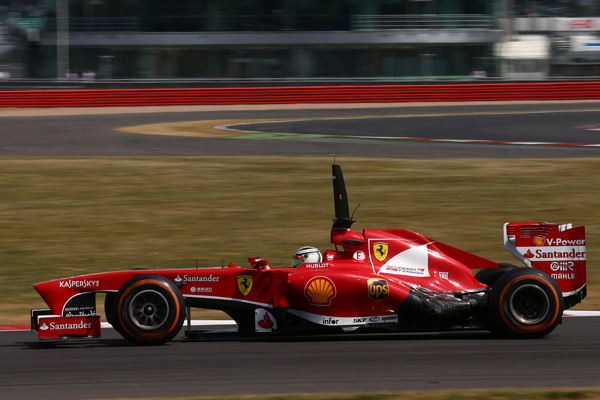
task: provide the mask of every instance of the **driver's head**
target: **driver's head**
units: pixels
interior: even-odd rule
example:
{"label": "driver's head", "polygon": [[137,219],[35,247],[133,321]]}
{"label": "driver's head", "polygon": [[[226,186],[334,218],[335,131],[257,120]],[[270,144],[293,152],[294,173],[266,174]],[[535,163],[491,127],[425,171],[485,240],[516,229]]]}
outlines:
{"label": "driver's head", "polygon": [[307,262],[310,263],[323,262],[323,256],[318,248],[308,246],[304,246],[299,249],[298,250],[293,257],[292,267],[296,267],[303,264]]}

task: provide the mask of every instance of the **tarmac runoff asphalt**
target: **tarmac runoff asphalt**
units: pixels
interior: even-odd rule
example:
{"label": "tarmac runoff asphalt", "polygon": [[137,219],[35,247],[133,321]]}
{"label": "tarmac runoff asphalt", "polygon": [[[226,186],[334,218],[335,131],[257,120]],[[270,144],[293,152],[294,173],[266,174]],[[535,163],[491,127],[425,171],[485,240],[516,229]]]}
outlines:
{"label": "tarmac runoff asphalt", "polygon": [[[192,320],[190,325],[195,327],[202,326],[223,326],[230,327],[237,326],[235,322],[231,320]],[[564,317],[600,317],[600,311],[594,311],[578,310],[576,311],[565,311],[563,314]],[[30,325],[14,325],[10,326],[0,327],[0,331],[28,331],[31,329]],[[112,328],[112,325],[107,322],[101,322],[101,328],[105,329]],[[184,322],[184,329],[187,325]]]}

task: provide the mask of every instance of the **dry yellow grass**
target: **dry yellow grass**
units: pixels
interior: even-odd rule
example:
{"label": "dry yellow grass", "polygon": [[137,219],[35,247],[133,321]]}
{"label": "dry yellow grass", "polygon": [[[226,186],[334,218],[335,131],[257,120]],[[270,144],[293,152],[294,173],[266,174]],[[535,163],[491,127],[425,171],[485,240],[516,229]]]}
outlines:
{"label": "dry yellow grass", "polygon": [[[216,266],[232,261],[243,265],[249,256],[265,256],[273,264],[289,264],[291,256],[299,246],[308,244],[329,249],[329,231],[333,214],[331,182],[311,179],[330,175],[331,157],[273,157],[207,158],[0,159],[0,222],[0,325],[28,322],[28,309],[45,305],[30,284],[48,279],[94,272],[156,266],[153,252],[159,253],[160,267]],[[586,225],[588,254],[588,297],[578,309],[600,309],[598,261],[599,257],[600,211],[597,206],[600,195],[600,159],[522,160],[413,160],[356,158],[337,158],[344,168],[351,207],[361,204],[355,216],[355,228],[406,228],[488,258],[503,262],[516,262],[502,247],[502,224],[508,221],[545,221]]]}

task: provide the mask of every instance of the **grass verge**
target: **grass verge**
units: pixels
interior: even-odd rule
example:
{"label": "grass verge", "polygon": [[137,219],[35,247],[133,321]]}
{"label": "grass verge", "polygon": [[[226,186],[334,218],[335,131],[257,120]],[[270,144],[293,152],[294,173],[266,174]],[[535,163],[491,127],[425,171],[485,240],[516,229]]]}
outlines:
{"label": "grass verge", "polygon": [[318,394],[268,395],[264,396],[252,395],[217,397],[158,398],[153,400],[257,400],[559,400],[563,399],[573,400],[577,399],[586,400],[600,400],[600,389],[591,388],[577,389],[566,388],[564,389],[534,389],[518,390],[514,389],[500,390],[453,390],[418,392],[377,393],[349,394]]}
{"label": "grass verge", "polygon": [[[203,158],[0,159],[0,222],[0,325],[28,322],[28,309],[45,306],[30,284],[59,277],[133,268],[154,268],[156,264],[154,252],[158,253],[160,268],[210,267],[232,262],[244,265],[249,256],[264,256],[274,265],[289,265],[292,254],[302,245],[314,245],[323,249],[330,248],[329,233],[333,211],[330,180],[312,180],[330,175],[331,157],[207,157]],[[600,296],[595,289],[600,279],[597,263],[599,257],[600,211],[597,206],[600,195],[600,159],[520,160],[415,160],[359,158],[337,158],[344,168],[351,208],[360,203],[354,228],[406,228],[499,262],[516,262],[502,247],[502,224],[508,221],[545,221],[586,226],[588,257],[588,297],[578,309],[600,309]]]}

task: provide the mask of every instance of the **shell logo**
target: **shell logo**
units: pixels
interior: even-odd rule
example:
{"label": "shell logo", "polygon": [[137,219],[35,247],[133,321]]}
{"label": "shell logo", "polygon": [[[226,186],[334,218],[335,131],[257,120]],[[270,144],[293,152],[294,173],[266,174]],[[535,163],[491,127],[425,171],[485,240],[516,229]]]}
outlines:
{"label": "shell logo", "polygon": [[535,236],[533,240],[535,244],[535,245],[540,246],[544,244],[545,242],[545,238],[540,236]]}
{"label": "shell logo", "polygon": [[337,295],[337,290],[334,283],[328,278],[323,276],[319,276],[313,278],[307,282],[304,292],[309,301],[309,304],[319,306],[330,306],[332,299]]}

